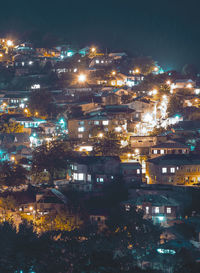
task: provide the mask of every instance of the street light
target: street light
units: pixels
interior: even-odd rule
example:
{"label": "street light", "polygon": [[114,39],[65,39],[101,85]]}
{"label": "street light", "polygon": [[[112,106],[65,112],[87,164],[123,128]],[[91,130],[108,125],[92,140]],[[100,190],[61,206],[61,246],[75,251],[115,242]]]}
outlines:
{"label": "street light", "polygon": [[86,80],[86,75],[82,74],[81,73],[78,77],[78,81],[81,83],[84,83]]}
{"label": "street light", "polygon": [[116,71],[112,71],[112,74],[113,76],[116,75]]}
{"label": "street light", "polygon": [[91,50],[92,53],[95,53],[96,52],[96,48],[94,47],[92,47]]}
{"label": "street light", "polygon": [[135,73],[140,73],[140,71],[137,67],[137,69],[135,69]]}
{"label": "street light", "polygon": [[98,136],[99,138],[103,138],[104,134],[103,133],[99,133]]}
{"label": "street light", "polygon": [[169,81],[168,79],[166,82],[167,85],[170,85],[171,83],[170,79]]}
{"label": "street light", "polygon": [[13,46],[13,41],[9,40],[7,40],[7,46],[9,47]]}

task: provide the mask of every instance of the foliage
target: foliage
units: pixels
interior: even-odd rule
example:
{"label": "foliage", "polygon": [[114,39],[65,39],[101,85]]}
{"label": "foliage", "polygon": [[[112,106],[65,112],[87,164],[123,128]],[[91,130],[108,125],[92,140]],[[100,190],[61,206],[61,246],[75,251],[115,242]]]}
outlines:
{"label": "foliage", "polygon": [[121,153],[120,146],[121,148],[120,140],[121,140],[119,136],[113,131],[112,131],[104,133],[102,138],[98,138],[93,147],[93,153],[94,155],[103,156],[119,156]]}
{"label": "foliage", "polygon": [[127,94],[129,95],[122,95],[121,99],[123,104],[125,104],[131,102],[131,101],[133,97],[131,94]]}
{"label": "foliage", "polygon": [[56,106],[55,106],[51,92],[50,92],[46,90],[39,90],[35,91],[32,91],[30,96],[29,103],[29,109],[32,114],[35,115],[36,112],[38,112],[40,116],[48,116],[55,115],[57,111]]}
{"label": "foliage", "polygon": [[198,72],[198,68],[193,64],[188,64],[184,65],[184,66],[182,70],[183,75],[194,78],[196,77]]}
{"label": "foliage", "polygon": [[21,123],[15,122],[10,122],[8,123],[4,123],[0,124],[0,133],[5,133],[9,134],[16,133],[22,133],[24,128],[23,125],[19,124]]}
{"label": "foliage", "polygon": [[150,57],[145,57],[141,56],[143,57],[138,57],[133,59],[133,65],[134,69],[140,69],[141,73],[145,75],[152,73],[156,65],[154,60]]}
{"label": "foliage", "polygon": [[70,159],[74,154],[69,143],[68,142],[56,141],[52,141],[52,142],[44,144],[35,149],[33,153],[32,168],[32,172],[34,173],[38,173],[42,172],[46,169],[49,173],[50,177],[50,182],[52,182],[53,184],[54,177],[56,170],[60,170],[64,169],[66,170],[69,165]]}
{"label": "foliage", "polygon": [[165,132],[167,130],[165,128],[161,127],[154,127],[154,128],[149,134],[149,136],[157,136]]}
{"label": "foliage", "polygon": [[169,116],[173,116],[175,114],[184,112],[183,111],[183,102],[181,98],[176,96],[177,95],[175,95],[171,97],[168,104],[168,108],[167,111]]}
{"label": "foliage", "polygon": [[4,209],[5,210],[10,210],[14,211],[16,208],[16,201],[13,196],[8,196],[4,198],[2,196],[0,199],[0,208]]}
{"label": "foliage", "polygon": [[5,186],[18,186],[24,184],[26,184],[27,178],[27,172],[21,165],[8,162],[4,162],[0,164],[0,183]]}

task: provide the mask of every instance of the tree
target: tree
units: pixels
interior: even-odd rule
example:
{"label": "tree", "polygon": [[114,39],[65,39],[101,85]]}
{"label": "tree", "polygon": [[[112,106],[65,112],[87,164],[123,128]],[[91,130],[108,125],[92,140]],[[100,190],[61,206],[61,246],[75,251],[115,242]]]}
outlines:
{"label": "tree", "polygon": [[111,131],[104,134],[102,134],[102,137],[97,139],[97,140],[94,144],[93,149],[93,153],[94,155],[105,156],[119,156],[121,152],[120,149],[121,146],[120,139],[117,134],[113,131]]}
{"label": "tree", "polygon": [[169,116],[173,116],[175,114],[184,112],[183,111],[183,102],[181,98],[176,96],[177,95],[175,95],[171,97],[168,104],[168,108],[167,111]]}
{"label": "tree", "polygon": [[156,65],[154,60],[150,57],[149,57],[141,56],[143,57],[138,57],[133,59],[133,63],[132,64],[134,68],[135,69],[139,69],[141,73],[145,75],[149,74],[153,72]]}
{"label": "tree", "polygon": [[55,115],[57,111],[56,106],[55,106],[51,92],[50,92],[46,90],[39,90],[35,91],[32,91],[29,101],[29,107],[30,111],[34,116],[36,112],[38,112],[40,116],[48,116]]}
{"label": "tree", "polygon": [[5,133],[9,134],[16,133],[22,133],[24,128],[23,125],[19,124],[21,123],[15,122],[10,122],[8,123],[2,123],[0,126],[0,133]]}
{"label": "tree", "polygon": [[12,163],[10,162],[4,162],[0,164],[0,183],[5,186],[12,186],[10,187],[26,184],[27,178],[27,171],[21,165]]}
{"label": "tree", "polygon": [[74,152],[73,152],[69,143],[68,142],[56,141],[52,141],[52,142],[44,144],[35,149],[33,153],[32,168],[32,172],[35,173],[39,173],[45,171],[43,170],[47,170],[50,176],[50,182],[53,183],[54,178],[56,171],[58,171],[64,169],[66,170],[69,165],[71,156],[74,156]]}
{"label": "tree", "polygon": [[193,64],[188,64],[184,65],[184,66],[182,70],[183,75],[187,76],[188,77],[196,78],[198,71],[197,67]]}

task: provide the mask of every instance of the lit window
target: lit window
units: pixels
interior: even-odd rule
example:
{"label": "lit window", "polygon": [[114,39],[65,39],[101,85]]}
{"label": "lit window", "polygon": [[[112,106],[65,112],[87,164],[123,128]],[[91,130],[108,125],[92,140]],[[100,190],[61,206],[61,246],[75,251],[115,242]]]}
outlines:
{"label": "lit window", "polygon": [[99,125],[99,121],[94,121],[94,125]]}
{"label": "lit window", "polygon": [[107,120],[106,120],[101,123],[104,125],[108,125],[109,121]]}
{"label": "lit window", "polygon": [[126,211],[130,211],[130,205],[126,204],[128,205],[125,205],[125,209]]}
{"label": "lit window", "polygon": [[137,169],[137,174],[140,174],[140,169]]}
{"label": "lit window", "polygon": [[167,207],[167,214],[171,214],[171,208],[169,207]]}
{"label": "lit window", "polygon": [[146,209],[146,214],[149,214],[149,207],[144,208]]}
{"label": "lit window", "polygon": [[157,154],[157,150],[153,150],[153,153],[156,154]]}
{"label": "lit window", "polygon": [[83,173],[79,173],[78,176],[78,180],[83,180],[84,176],[84,174]]}
{"label": "lit window", "polygon": [[99,64],[99,60],[96,60],[96,63]]}
{"label": "lit window", "polygon": [[83,138],[83,135],[82,134],[78,134],[78,138]]}
{"label": "lit window", "polygon": [[79,127],[78,130],[78,132],[84,132],[84,127]]}
{"label": "lit window", "polygon": [[90,183],[91,179],[91,175],[89,173],[87,176],[87,179]]}
{"label": "lit window", "polygon": [[159,207],[155,207],[155,213],[159,213]]}
{"label": "lit window", "polygon": [[160,150],[160,153],[163,154],[164,154],[164,150]]}
{"label": "lit window", "polygon": [[100,178],[99,181],[99,182],[103,183],[104,182],[104,178]]}
{"label": "lit window", "polygon": [[167,168],[165,167],[162,168],[162,173],[167,173]]}
{"label": "lit window", "polygon": [[175,173],[175,167],[171,167],[170,170],[171,173]]}
{"label": "lit window", "polygon": [[75,172],[73,175],[74,180],[77,180],[78,176],[77,172],[76,174]]}

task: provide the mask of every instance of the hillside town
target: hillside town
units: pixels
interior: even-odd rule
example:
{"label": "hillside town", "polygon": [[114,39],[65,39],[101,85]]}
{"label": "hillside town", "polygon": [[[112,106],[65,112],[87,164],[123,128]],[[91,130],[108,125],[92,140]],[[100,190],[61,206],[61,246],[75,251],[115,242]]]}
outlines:
{"label": "hillside town", "polygon": [[[60,246],[59,261],[53,261],[52,254],[46,258],[46,269],[49,260],[54,271],[36,269],[39,258],[29,253],[35,260],[32,271],[22,266],[21,271],[17,267],[5,272],[144,272],[178,273],[187,271],[188,264],[194,266],[194,273],[200,270],[200,105],[200,72],[192,65],[186,64],[181,71],[163,69],[160,64],[149,56],[132,56],[124,51],[116,52],[111,49],[104,49],[92,44],[82,48],[68,44],[59,44],[53,47],[39,48],[29,41],[22,41],[0,38],[0,223],[10,226],[5,233],[11,234],[31,226],[38,239],[45,241],[44,234],[55,234],[50,239]],[[103,264],[97,262],[95,255],[101,255]],[[66,253],[63,250],[63,242],[68,242]],[[94,266],[94,271],[89,271],[89,266]],[[2,244],[7,244],[2,236]],[[42,247],[40,255],[44,255]],[[19,249],[23,252],[19,242]]]}

